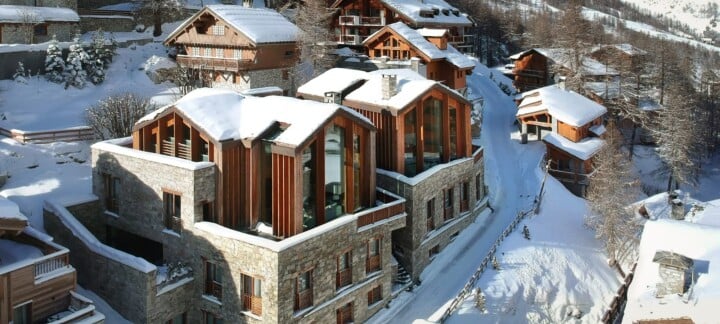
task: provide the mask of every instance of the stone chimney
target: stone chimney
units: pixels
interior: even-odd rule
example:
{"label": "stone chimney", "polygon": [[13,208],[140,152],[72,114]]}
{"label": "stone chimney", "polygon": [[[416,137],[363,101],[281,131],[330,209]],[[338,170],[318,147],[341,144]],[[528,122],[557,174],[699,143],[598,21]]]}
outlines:
{"label": "stone chimney", "polygon": [[340,93],[336,92],[325,92],[324,95],[324,102],[327,103],[341,104],[342,98]]}
{"label": "stone chimney", "polygon": [[382,74],[382,88],[381,86],[382,93],[382,99],[387,100],[397,94],[397,75],[391,74]]}
{"label": "stone chimney", "polygon": [[676,198],[671,201],[671,217],[674,219],[679,220],[683,220],[685,217],[685,208],[683,203],[680,199]]}
{"label": "stone chimney", "polygon": [[694,270],[694,263],[692,259],[673,252],[657,250],[653,258],[653,262],[659,263],[659,274],[661,282],[656,283],[656,296],[660,297],[673,294],[684,294],[692,284],[692,274]]}
{"label": "stone chimney", "polygon": [[417,57],[412,57],[411,59],[410,57],[410,62],[411,70],[419,74],[421,73],[420,68],[420,64],[421,60]]}

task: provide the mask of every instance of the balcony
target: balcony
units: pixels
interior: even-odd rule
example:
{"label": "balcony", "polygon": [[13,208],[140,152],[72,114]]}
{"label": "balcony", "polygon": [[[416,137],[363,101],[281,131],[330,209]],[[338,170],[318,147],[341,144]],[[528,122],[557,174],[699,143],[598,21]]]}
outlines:
{"label": "balcony", "polygon": [[589,184],[589,179],[592,174],[587,174],[579,173],[575,171],[555,169],[551,167],[548,171],[550,175],[554,177],[558,180],[562,182],[578,184],[585,185]]}
{"label": "balcony", "polygon": [[366,273],[371,273],[377,271],[381,269],[381,261],[379,253],[378,255],[370,256],[369,256],[366,262]]}
{"label": "balcony", "polygon": [[305,309],[312,306],[313,304],[313,297],[312,288],[310,288],[295,294],[295,310],[297,311]]}
{"label": "balcony", "polygon": [[243,293],[242,296],[243,309],[246,311],[250,311],[252,314],[260,316],[262,315],[262,297],[253,296],[249,294]]}
{"label": "balcony", "polygon": [[348,269],[341,270],[337,272],[336,277],[336,289],[339,289],[348,285],[352,283],[352,268],[346,268]]}
{"label": "balcony", "polygon": [[379,190],[376,195],[377,200],[383,204],[370,210],[366,213],[359,215],[357,221],[357,226],[358,228],[378,222],[387,219],[405,212],[405,200],[401,198],[384,191]]}
{"label": "balcony", "polygon": [[545,71],[530,69],[519,69],[517,68],[512,71],[515,75],[524,77],[545,78]]}
{"label": "balcony", "polygon": [[47,274],[60,269],[67,268],[69,265],[69,255],[67,251],[60,251],[47,255],[39,259],[34,262],[34,273],[36,280]]}
{"label": "balcony", "polygon": [[346,35],[340,35],[336,40],[338,43],[348,45],[361,45],[363,37],[362,37],[358,35],[344,34]]}
{"label": "balcony", "polygon": [[104,323],[105,316],[95,311],[95,307],[92,301],[80,295],[75,292],[71,291],[67,297],[65,298],[66,308],[62,311],[48,317],[46,322],[55,324],[68,323],[76,323],[80,322],[85,323]]}
{"label": "balcony", "polygon": [[253,66],[254,62],[250,59],[219,58],[211,57],[192,56],[184,55],[177,55],[177,63],[182,66],[188,68],[221,71],[235,71],[246,70]]}
{"label": "balcony", "polygon": [[384,17],[380,16],[361,16],[348,15],[344,16],[339,16],[339,24],[349,26],[385,26],[385,21]]}

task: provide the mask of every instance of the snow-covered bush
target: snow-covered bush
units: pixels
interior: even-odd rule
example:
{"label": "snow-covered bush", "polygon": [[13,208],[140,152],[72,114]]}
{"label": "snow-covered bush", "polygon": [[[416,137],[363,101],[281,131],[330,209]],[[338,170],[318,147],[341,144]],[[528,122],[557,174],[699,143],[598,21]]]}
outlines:
{"label": "snow-covered bush", "polygon": [[19,60],[18,65],[18,66],[14,74],[13,75],[13,80],[20,83],[27,84],[27,77],[29,76],[29,72],[25,70],[24,64],[20,61]]}
{"label": "snow-covered bush", "polygon": [[83,88],[86,83],[86,73],[83,67],[90,62],[88,62],[89,57],[88,55],[80,43],[78,34],[76,35],[69,49],[70,50],[66,62],[64,77],[66,90],[69,86],[73,86],[77,88]]}
{"label": "snow-covered bush", "polygon": [[65,63],[62,57],[62,51],[58,44],[58,40],[54,34],[46,52],[45,65],[45,75],[48,80],[52,82],[59,83],[63,82],[64,78],[63,74],[65,69]]}
{"label": "snow-covered bush", "polygon": [[100,29],[93,34],[93,38],[91,46],[88,52],[88,63],[85,67],[89,80],[94,84],[98,84],[103,82],[105,78],[105,65],[108,60],[109,54],[105,47],[105,41],[104,32]]}
{"label": "snow-covered bush", "polygon": [[88,108],[85,113],[85,118],[87,125],[93,129],[97,137],[101,139],[117,138],[130,136],[132,132],[132,128],[136,121],[152,110],[156,109],[158,106],[151,102],[149,98],[142,97],[131,93],[118,94],[102,100]]}

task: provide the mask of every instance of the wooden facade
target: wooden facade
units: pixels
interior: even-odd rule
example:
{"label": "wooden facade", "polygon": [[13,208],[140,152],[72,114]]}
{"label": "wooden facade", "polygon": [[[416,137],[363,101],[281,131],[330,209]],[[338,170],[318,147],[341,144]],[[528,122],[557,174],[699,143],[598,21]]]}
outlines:
{"label": "wooden facade", "polygon": [[[386,27],[379,32],[375,34],[366,41],[364,45],[365,50],[368,56],[373,59],[383,57],[387,57],[394,60],[408,60],[413,57],[419,58],[426,68],[426,76],[428,79],[442,82],[449,87],[458,90],[467,88],[466,75],[471,73],[474,67],[460,68],[453,64],[445,58],[431,58],[417,48],[414,44],[391,28]],[[447,33],[442,37],[427,37],[426,39],[440,50],[447,50]]]}
{"label": "wooden facade", "polygon": [[253,71],[275,69],[284,69],[288,71],[297,62],[299,55],[296,42],[262,43],[257,43],[219,15],[206,7],[184,24],[164,41],[165,46],[175,46],[178,50],[176,61],[181,66],[193,70],[198,77],[202,77],[209,82],[220,82],[234,84],[247,83],[247,71]]}
{"label": "wooden facade", "polygon": [[17,323],[24,323],[22,318],[13,319],[16,314],[22,314],[29,323],[41,322],[50,316],[66,310],[69,306],[72,298],[70,292],[76,289],[76,272],[69,264],[69,254],[67,249],[63,249],[56,245],[47,243],[25,234],[20,234],[16,236],[0,236],[0,239],[8,240],[36,247],[43,253],[44,257],[17,262],[15,266],[11,264],[3,267],[5,272],[0,272],[0,323],[7,323],[13,320]]}
{"label": "wooden facade", "polygon": [[[217,181],[214,219],[223,226],[242,231],[251,231],[259,221],[272,225],[273,235],[279,238],[288,237],[322,224],[342,215],[373,206],[375,201],[375,131],[373,127],[347,111],[340,109],[299,146],[288,146],[270,140],[284,131],[285,124],[276,123],[254,138],[219,141],[205,134],[201,126],[183,116],[182,112],[172,107],[152,120],[137,124],[133,132],[133,149],[177,157],[189,160],[213,162],[216,166],[218,177]],[[325,161],[330,151],[340,160],[333,170],[340,175],[338,180],[331,183],[327,183]]]}
{"label": "wooden facade", "polygon": [[518,92],[523,92],[543,87],[552,83],[552,76],[549,59],[545,56],[534,50],[531,50],[526,53],[514,61],[514,66],[513,71],[514,79],[513,83]]}

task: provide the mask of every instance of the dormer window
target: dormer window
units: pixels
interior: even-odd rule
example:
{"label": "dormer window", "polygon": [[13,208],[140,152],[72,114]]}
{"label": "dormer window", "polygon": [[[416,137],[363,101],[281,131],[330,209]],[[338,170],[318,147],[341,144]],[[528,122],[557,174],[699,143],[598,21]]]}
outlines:
{"label": "dormer window", "polygon": [[434,16],[432,11],[431,11],[424,10],[420,11],[420,16],[424,18],[433,18],[433,16]]}
{"label": "dormer window", "polygon": [[438,8],[434,8],[432,9],[433,15],[439,15],[439,11],[440,12]]}
{"label": "dormer window", "polygon": [[455,9],[452,10],[453,15],[458,16],[459,16],[459,11]]}
{"label": "dormer window", "polygon": [[447,9],[442,9],[442,11],[443,15],[448,16],[449,14],[449,10]]}

